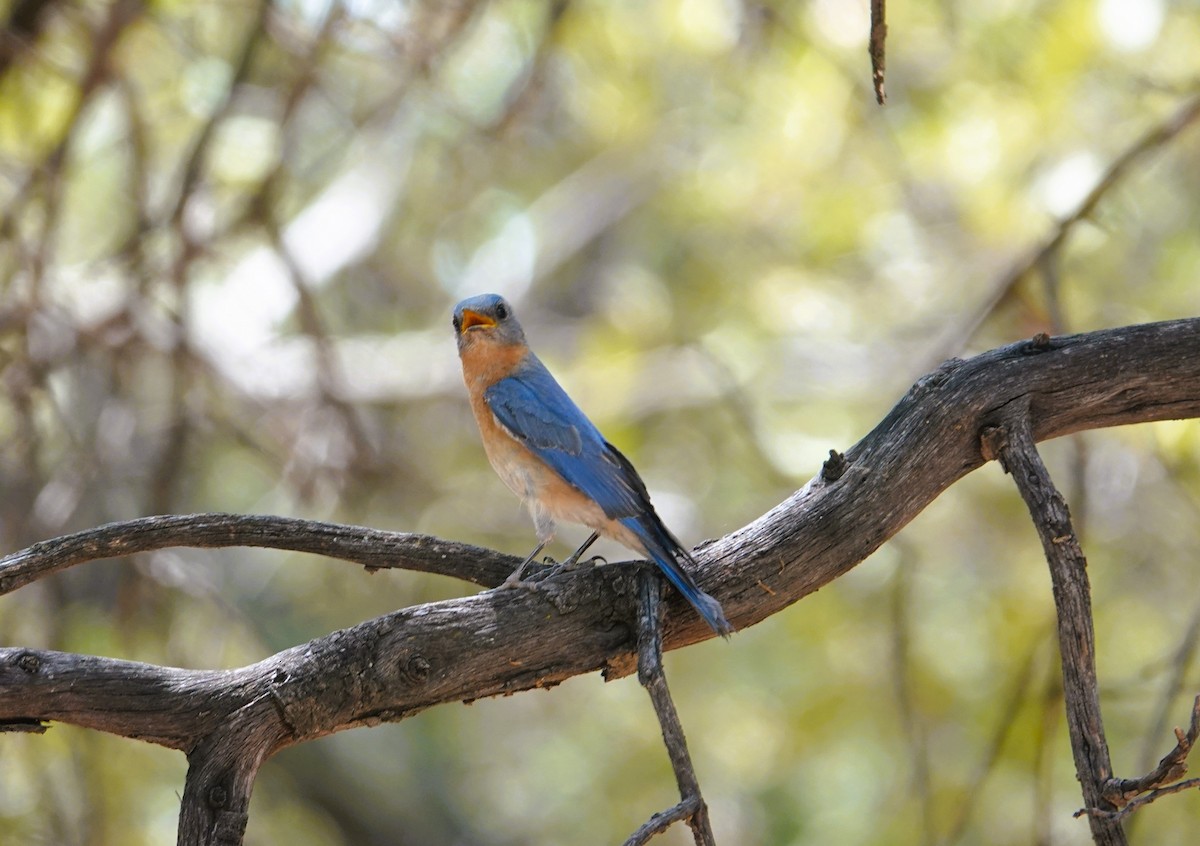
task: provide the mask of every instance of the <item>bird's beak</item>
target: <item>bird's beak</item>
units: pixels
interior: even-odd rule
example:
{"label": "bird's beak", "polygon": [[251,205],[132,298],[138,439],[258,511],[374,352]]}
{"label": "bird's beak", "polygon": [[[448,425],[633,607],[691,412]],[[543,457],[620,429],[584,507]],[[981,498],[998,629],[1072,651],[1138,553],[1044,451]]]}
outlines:
{"label": "bird's beak", "polygon": [[460,333],[464,334],[470,329],[476,326],[490,327],[494,327],[496,323],[495,319],[489,316],[467,309],[463,309]]}

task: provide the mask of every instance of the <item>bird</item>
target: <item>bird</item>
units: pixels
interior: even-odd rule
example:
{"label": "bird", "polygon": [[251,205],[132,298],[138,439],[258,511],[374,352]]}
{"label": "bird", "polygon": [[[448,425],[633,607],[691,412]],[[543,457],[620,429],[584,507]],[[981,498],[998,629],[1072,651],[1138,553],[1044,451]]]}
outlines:
{"label": "bird", "polygon": [[501,295],[488,293],[464,299],[454,308],[452,321],[466,387],[488,460],[505,485],[524,502],[534,523],[538,544],[502,586],[519,586],[525,569],[554,537],[559,521],[582,524],[592,530],[591,536],[561,566],[572,567],[599,536],[607,537],[650,559],[715,632],[726,639],[733,631],[719,602],[699,587],[687,568],[696,566],[695,560],[663,523],[652,505],[646,486],[629,460],[605,438],[568,395],[530,347],[511,306]]}

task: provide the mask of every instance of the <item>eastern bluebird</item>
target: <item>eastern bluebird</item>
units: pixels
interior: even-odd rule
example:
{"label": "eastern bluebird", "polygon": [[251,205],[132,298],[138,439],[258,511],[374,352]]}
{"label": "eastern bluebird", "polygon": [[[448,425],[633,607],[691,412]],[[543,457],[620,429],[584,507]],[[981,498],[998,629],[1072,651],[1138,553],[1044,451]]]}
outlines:
{"label": "eastern bluebird", "polygon": [[602,436],[531,350],[510,305],[497,294],[483,294],[461,301],[454,310],[453,322],[466,385],[488,459],[504,483],[526,504],[535,525],[538,545],[504,585],[518,585],[525,568],[554,536],[558,520],[581,523],[594,532],[564,564],[571,567],[600,534],[652,559],[716,633],[726,638],[733,630],[718,601],[700,589],[683,565],[696,566],[693,558],[665,526],[650,501],[646,487],[630,462]]}

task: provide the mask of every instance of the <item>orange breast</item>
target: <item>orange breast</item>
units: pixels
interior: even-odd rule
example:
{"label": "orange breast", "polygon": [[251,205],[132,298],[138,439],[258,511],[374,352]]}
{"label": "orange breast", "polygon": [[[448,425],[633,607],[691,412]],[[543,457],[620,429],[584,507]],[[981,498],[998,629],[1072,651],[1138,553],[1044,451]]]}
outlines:
{"label": "orange breast", "polygon": [[548,465],[513,437],[499,422],[486,403],[484,392],[494,383],[511,375],[526,353],[525,347],[485,343],[475,343],[462,351],[463,373],[473,411],[489,461],[505,485],[528,505],[537,523],[539,511],[557,521],[580,523],[611,536],[616,525],[606,517],[598,505],[576,488],[568,483]]}

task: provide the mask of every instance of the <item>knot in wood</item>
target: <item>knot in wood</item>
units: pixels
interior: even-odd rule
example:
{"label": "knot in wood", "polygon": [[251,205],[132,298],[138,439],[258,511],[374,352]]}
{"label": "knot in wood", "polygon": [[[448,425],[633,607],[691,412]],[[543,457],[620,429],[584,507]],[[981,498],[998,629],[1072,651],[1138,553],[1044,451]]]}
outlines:
{"label": "knot in wood", "polygon": [[228,790],[222,785],[214,785],[209,790],[207,794],[208,803],[215,808],[224,808],[229,800]]}
{"label": "knot in wood", "polygon": [[1042,332],[1036,334],[1020,348],[1020,352],[1025,355],[1030,355],[1050,351],[1054,349],[1051,338],[1047,333]]}
{"label": "knot in wood", "polygon": [[1002,453],[1008,446],[1008,435],[1004,427],[993,425],[987,425],[980,432],[980,444],[981,454],[985,461],[999,460],[1005,473],[1010,472]]}
{"label": "knot in wood", "polygon": [[822,464],[821,478],[827,482],[832,482],[841,478],[844,474],[848,466],[845,455],[834,450],[829,450],[829,459]]}
{"label": "knot in wood", "polygon": [[29,652],[24,652],[17,657],[15,663],[19,669],[28,674],[35,674],[39,672],[41,668],[41,659],[36,655]]}
{"label": "knot in wood", "polygon": [[398,671],[401,678],[405,683],[412,685],[422,685],[428,680],[431,668],[430,662],[421,654],[414,654],[401,660]]}

